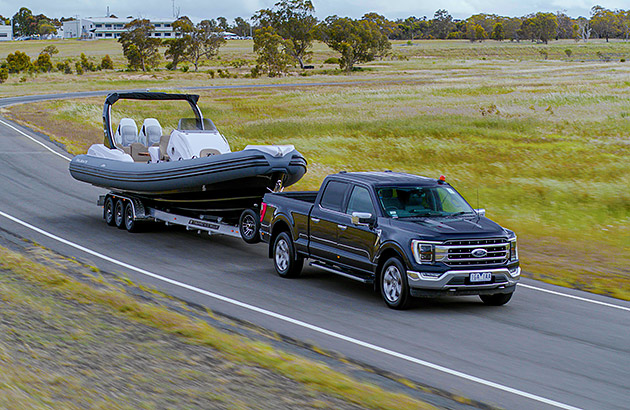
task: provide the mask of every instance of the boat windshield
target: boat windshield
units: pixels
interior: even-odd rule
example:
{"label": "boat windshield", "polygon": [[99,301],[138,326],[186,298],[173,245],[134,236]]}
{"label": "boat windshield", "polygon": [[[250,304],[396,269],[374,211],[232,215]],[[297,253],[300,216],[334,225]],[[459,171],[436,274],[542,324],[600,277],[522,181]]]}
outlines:
{"label": "boat windshield", "polygon": [[217,129],[213,122],[209,119],[205,118],[201,121],[196,118],[183,118],[179,120],[178,126],[178,130],[192,132],[217,132]]}
{"label": "boat windshield", "polygon": [[449,186],[405,186],[403,187],[380,187],[376,189],[380,204],[385,212],[386,216],[394,218],[406,218],[436,216],[448,216],[470,214],[475,214],[472,208],[456,190]]}

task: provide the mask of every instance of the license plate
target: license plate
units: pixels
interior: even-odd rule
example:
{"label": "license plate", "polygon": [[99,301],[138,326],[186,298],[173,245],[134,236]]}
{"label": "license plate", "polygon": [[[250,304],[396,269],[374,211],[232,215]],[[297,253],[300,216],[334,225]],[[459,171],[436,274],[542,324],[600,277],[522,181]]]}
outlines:
{"label": "license plate", "polygon": [[492,276],[491,272],[483,272],[481,273],[470,273],[470,282],[473,283],[485,282],[489,282],[492,280]]}

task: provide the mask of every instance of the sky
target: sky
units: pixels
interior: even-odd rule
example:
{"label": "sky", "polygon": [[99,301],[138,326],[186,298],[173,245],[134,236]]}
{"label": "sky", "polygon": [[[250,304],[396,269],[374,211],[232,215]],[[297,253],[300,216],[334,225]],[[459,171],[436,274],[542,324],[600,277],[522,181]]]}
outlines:
{"label": "sky", "polygon": [[[377,12],[392,20],[411,16],[432,18],[437,9],[446,9],[454,18],[463,19],[478,13],[496,14],[506,16],[521,16],[540,11],[563,11],[571,17],[589,16],[591,7],[597,4],[610,9],[630,9],[630,0],[467,0],[442,0],[438,2],[425,0],[312,0],[315,7],[315,13],[318,18],[324,18],[331,15],[346,16],[357,18],[368,12]],[[35,14],[43,14],[49,17],[100,17],[106,15],[108,5],[110,13],[119,17],[168,18],[173,17],[173,8],[182,16],[188,16],[196,21],[203,19],[224,16],[230,21],[239,16],[249,18],[258,10],[271,7],[279,0],[231,0],[227,1],[173,0],[132,1],[122,0],[89,1],[81,0],[32,0],[17,3],[9,0],[0,0],[0,15],[11,17],[22,7],[27,7]]]}

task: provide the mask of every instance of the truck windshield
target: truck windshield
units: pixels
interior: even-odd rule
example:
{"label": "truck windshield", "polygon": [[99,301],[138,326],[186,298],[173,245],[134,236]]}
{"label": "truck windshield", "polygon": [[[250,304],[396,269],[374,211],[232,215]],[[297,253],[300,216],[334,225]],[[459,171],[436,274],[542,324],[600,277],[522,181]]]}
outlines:
{"label": "truck windshield", "polygon": [[408,186],[406,187],[381,187],[376,190],[381,205],[387,216],[394,218],[422,217],[431,216],[444,216],[461,215],[475,212],[456,190],[449,186],[436,186],[426,187]]}

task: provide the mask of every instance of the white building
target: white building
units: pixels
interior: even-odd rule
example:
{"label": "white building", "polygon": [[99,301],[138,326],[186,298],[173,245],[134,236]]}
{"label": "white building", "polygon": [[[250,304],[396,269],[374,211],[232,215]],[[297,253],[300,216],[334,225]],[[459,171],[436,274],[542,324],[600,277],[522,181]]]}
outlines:
{"label": "white building", "polygon": [[13,34],[12,25],[8,25],[0,24],[0,41],[9,41],[13,40]]}
{"label": "white building", "polygon": [[[63,22],[63,28],[64,38],[104,39],[115,39],[120,37],[120,34],[126,31],[124,26],[132,21],[132,18],[115,18],[105,17],[93,18],[88,18]],[[173,19],[158,19],[149,21],[155,26],[155,30],[152,32],[151,37],[164,39],[173,38],[180,35],[175,33],[172,27]]]}

